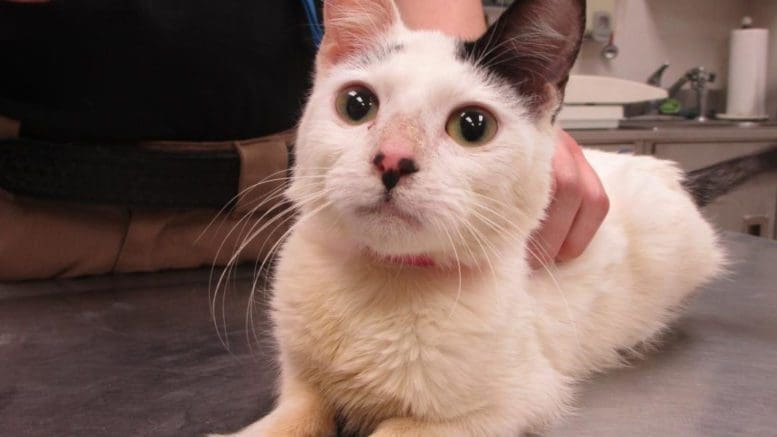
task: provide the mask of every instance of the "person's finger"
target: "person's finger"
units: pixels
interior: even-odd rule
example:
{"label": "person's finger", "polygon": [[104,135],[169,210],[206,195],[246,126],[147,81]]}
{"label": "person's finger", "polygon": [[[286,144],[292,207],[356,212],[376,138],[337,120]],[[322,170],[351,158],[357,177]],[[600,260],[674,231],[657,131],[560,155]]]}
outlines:
{"label": "person's finger", "polygon": [[563,140],[557,145],[553,160],[553,178],[554,183],[553,198],[546,212],[546,217],[539,229],[532,237],[530,247],[534,256],[530,256],[530,265],[534,268],[554,261],[569,231],[573,224],[582,200],[582,193],[579,183],[579,176],[578,163]]}
{"label": "person's finger", "polygon": [[609,200],[598,176],[585,158],[578,146],[574,146],[579,150],[571,152],[578,164],[579,176],[579,182],[582,189],[581,204],[573,223],[556,256],[556,261],[568,261],[581,255],[591,241],[604,220],[609,210]]}

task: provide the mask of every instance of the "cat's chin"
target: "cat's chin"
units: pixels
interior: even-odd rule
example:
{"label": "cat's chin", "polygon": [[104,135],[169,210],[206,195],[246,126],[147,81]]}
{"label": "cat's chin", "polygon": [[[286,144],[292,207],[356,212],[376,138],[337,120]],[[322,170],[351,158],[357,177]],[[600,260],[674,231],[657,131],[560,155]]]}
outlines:
{"label": "cat's chin", "polygon": [[391,231],[400,230],[419,231],[423,229],[423,223],[419,218],[390,202],[380,202],[370,206],[357,207],[356,211],[356,215],[359,219],[367,221],[372,225],[386,228]]}
{"label": "cat's chin", "polygon": [[359,247],[379,256],[392,257],[434,252],[439,251],[438,243],[439,239],[434,237],[434,228],[423,218],[391,202],[378,202],[372,205],[355,207],[345,214],[341,231],[345,233],[345,240],[349,240]]}

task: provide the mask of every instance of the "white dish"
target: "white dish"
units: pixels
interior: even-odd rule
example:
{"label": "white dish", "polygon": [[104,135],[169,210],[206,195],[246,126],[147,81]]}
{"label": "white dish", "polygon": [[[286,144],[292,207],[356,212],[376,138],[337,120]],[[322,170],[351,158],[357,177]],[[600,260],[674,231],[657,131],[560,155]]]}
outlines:
{"label": "white dish", "polygon": [[721,113],[719,113],[714,116],[718,119],[725,120],[750,121],[757,121],[768,120],[769,116],[765,114],[757,115],[744,115]]}
{"label": "white dish", "polygon": [[570,75],[564,97],[564,104],[597,104],[618,105],[664,99],[668,97],[667,90],[634,81],[611,77],[588,75]]}

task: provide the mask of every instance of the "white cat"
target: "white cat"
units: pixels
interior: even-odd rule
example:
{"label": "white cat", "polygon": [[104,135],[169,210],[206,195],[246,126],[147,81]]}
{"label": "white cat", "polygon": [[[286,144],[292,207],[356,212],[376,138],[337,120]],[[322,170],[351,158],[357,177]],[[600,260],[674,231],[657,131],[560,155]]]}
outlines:
{"label": "white cat", "polygon": [[478,42],[463,43],[438,33],[407,30],[390,0],[326,0],[325,37],[317,58],[315,84],[299,128],[294,179],[286,195],[300,208],[300,218],[282,249],[274,283],[273,312],[282,373],[277,408],[240,434],[252,436],[328,436],[336,433],[336,417],[346,432],[378,436],[513,436],[545,425],[569,408],[574,381],[622,362],[621,353],[651,340],[672,321],[683,301],[696,287],[720,271],[724,258],[713,231],[681,184],[683,175],[673,163],[654,159],[586,151],[586,157],[599,175],[612,203],[608,217],[586,251],[576,260],[535,272],[527,266],[529,234],[539,225],[551,196],[551,160],[557,135],[553,123],[584,27],[584,0],[518,0]]}

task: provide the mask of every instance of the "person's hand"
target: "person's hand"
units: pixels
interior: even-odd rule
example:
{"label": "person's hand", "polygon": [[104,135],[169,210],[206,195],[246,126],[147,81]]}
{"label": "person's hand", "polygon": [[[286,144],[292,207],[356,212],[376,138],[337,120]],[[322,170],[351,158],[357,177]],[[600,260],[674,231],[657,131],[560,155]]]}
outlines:
{"label": "person's hand", "polygon": [[559,131],[559,139],[553,160],[553,199],[548,207],[546,219],[532,237],[530,244],[531,251],[530,264],[535,269],[555,261],[563,262],[576,258],[585,250],[609,211],[609,200],[597,175],[586,160],[579,145],[570,135],[563,131]]}

